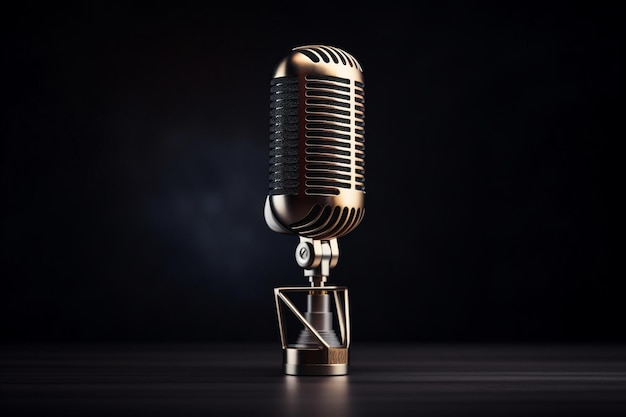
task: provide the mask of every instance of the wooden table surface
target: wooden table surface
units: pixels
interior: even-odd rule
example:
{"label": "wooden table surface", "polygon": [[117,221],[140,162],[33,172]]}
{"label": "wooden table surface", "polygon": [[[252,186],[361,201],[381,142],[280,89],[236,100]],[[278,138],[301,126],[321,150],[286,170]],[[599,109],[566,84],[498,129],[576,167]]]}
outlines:
{"label": "wooden table surface", "polygon": [[350,351],[350,374],[345,376],[323,377],[297,377],[282,375],[282,352],[278,344],[138,344],[0,345],[0,415],[4,417],[29,415],[100,416],[191,416],[444,416],[626,416],[626,347],[589,345],[505,345],[353,344]]}

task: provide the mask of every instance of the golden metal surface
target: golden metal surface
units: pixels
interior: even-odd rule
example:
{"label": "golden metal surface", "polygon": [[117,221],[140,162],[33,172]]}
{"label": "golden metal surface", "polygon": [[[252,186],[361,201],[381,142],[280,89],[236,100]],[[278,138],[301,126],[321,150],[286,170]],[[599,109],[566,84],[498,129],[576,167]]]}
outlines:
{"label": "golden metal surface", "polygon": [[[348,233],[358,226],[364,217],[365,181],[365,126],[363,76],[361,66],[352,55],[338,48],[320,45],[309,45],[296,48],[278,65],[273,78],[294,77],[298,79],[298,130],[299,152],[298,193],[279,193],[268,196],[266,204],[266,221],[272,230],[323,240],[339,237]],[[282,124],[282,117],[275,121]],[[275,169],[283,169],[277,163]]]}
{"label": "golden metal surface", "polygon": [[348,348],[315,349],[288,348],[284,350],[284,372],[288,375],[325,375],[329,376],[336,375],[346,375],[348,372]]}

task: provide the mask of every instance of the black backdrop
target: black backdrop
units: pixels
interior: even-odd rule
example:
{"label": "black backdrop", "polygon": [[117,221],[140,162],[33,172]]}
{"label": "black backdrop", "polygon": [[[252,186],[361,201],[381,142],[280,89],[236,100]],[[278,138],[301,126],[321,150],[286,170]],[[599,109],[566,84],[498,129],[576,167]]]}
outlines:
{"label": "black backdrop", "polygon": [[201,6],[136,6],[121,4],[22,6],[4,10],[2,33],[2,123],[0,339],[7,341],[278,341],[272,291],[275,286],[307,284],[292,255],[298,238],[270,232],[261,214],[267,189],[269,82],[275,66],[293,47],[317,42],[346,49],[361,61],[366,82],[367,195],[365,220],[355,231],[340,240],[341,255],[329,283],[350,287],[354,341],[487,342],[570,342],[623,341],[621,296],[615,286],[623,273],[610,238],[613,233],[612,196],[623,191],[612,180],[617,172],[609,146],[623,139],[615,132],[623,117],[623,47],[619,15],[610,2],[443,2],[323,5]]}

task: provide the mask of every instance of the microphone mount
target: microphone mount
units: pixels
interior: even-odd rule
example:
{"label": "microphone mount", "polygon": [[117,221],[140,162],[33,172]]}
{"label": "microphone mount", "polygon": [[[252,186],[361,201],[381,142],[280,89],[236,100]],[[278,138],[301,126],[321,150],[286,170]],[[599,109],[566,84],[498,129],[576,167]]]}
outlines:
{"label": "microphone mount", "polygon": [[[344,287],[326,285],[331,269],[338,265],[339,249],[336,238],[321,240],[300,236],[300,241],[295,250],[296,263],[304,269],[304,276],[309,278],[310,286],[280,287],[274,289],[275,301],[281,340],[284,356],[284,373],[290,375],[344,375],[348,373],[348,350],[350,342],[350,329],[348,289]],[[285,306],[303,326],[296,341],[288,339],[288,335]],[[306,310],[303,314],[287,293],[306,293]],[[338,325],[339,335],[334,330],[334,324]]]}
{"label": "microphone mount", "polygon": [[300,236],[300,242],[297,246],[295,252],[295,257],[298,265],[304,269],[304,276],[309,278],[310,283],[312,287],[323,287],[327,281],[331,269],[337,265],[339,256],[339,248],[336,238],[325,240],[318,240]]}

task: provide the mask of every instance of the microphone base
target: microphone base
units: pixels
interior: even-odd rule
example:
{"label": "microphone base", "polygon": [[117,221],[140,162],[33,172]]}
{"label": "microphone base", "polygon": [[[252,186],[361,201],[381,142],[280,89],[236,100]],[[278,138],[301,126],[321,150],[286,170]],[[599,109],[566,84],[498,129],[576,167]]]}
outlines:
{"label": "microphone base", "polygon": [[[347,288],[339,286],[325,286],[321,287],[280,287],[274,288],[275,301],[284,361],[283,370],[286,375],[318,375],[322,376],[343,375],[348,374],[348,353],[350,342],[349,298]],[[297,341],[288,339],[287,322],[288,317],[295,317],[296,321],[310,334],[302,338],[302,330],[298,332],[300,336]],[[298,294],[306,295],[308,311],[302,314],[290,296]],[[330,323],[331,322],[333,306],[339,333],[338,340]]]}
{"label": "microphone base", "polygon": [[332,376],[348,375],[348,348],[344,348],[316,349],[287,347],[283,350],[284,354],[284,374],[289,375]]}

